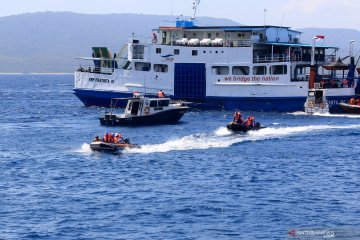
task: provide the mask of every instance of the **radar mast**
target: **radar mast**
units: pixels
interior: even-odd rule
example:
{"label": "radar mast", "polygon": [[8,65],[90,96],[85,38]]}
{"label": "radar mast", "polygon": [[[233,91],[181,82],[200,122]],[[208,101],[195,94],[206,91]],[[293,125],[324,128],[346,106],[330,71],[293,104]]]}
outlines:
{"label": "radar mast", "polygon": [[191,19],[191,20],[195,20],[196,15],[200,2],[200,0],[193,0],[193,15]]}

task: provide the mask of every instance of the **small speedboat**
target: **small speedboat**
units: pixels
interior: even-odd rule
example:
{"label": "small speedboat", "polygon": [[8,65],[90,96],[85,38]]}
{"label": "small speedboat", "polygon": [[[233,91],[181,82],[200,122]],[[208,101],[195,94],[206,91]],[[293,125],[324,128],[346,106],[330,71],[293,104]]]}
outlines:
{"label": "small speedboat", "polygon": [[319,89],[315,88],[317,89],[309,89],[308,92],[308,96],[304,105],[304,109],[307,114],[311,114],[318,113],[322,114],[329,113],[329,104],[326,98],[326,89]]}
{"label": "small speedboat", "polygon": [[100,141],[94,141],[90,144],[90,148],[94,151],[110,152],[114,153],[116,152],[120,152],[127,148],[131,149],[134,148],[140,148],[140,146],[135,144],[131,144],[129,140],[130,139],[125,139],[124,142],[118,143],[112,143]]}
{"label": "small speedboat", "polygon": [[[106,113],[104,116],[100,117],[100,121],[101,125],[114,126],[132,125],[133,126],[142,125],[146,125],[167,124],[174,123],[180,120],[185,113],[189,108],[189,107],[183,105],[183,103],[171,103],[170,98],[150,98],[138,95],[128,99],[127,98],[128,102],[125,111],[123,114]],[[114,99],[112,101],[122,100],[120,99]]]}
{"label": "small speedboat", "polygon": [[255,126],[245,126],[247,125],[232,122],[228,124],[227,123],[227,128],[229,131],[236,132],[241,132],[245,133],[249,131],[255,130],[259,130],[265,128],[264,126],[260,126],[262,125],[258,122],[255,123]]}
{"label": "small speedboat", "polygon": [[355,105],[346,103],[339,103],[338,105],[342,108],[344,112],[349,113],[356,114],[360,114],[360,107],[359,105]]}

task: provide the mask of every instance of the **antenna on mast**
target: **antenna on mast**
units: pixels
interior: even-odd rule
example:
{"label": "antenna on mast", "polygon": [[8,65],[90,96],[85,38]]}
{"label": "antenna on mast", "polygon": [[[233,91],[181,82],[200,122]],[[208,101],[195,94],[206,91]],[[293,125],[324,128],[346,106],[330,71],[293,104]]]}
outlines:
{"label": "antenna on mast", "polygon": [[191,19],[193,19],[194,20],[200,3],[200,0],[193,0],[193,15]]}

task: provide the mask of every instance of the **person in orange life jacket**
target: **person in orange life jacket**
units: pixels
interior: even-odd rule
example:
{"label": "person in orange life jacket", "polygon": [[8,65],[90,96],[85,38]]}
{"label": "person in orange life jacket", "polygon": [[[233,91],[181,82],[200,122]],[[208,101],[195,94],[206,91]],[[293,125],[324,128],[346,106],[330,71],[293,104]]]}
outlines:
{"label": "person in orange life jacket", "polygon": [[356,105],[357,102],[356,102],[355,98],[351,98],[349,101],[349,104],[352,105]]}
{"label": "person in orange life jacket", "polygon": [[348,86],[348,80],[347,79],[343,79],[342,86],[343,88],[347,88]]}
{"label": "person in orange life jacket", "polygon": [[114,143],[120,143],[124,141],[121,134],[117,133],[115,133],[114,136]]}
{"label": "person in orange life jacket", "polygon": [[249,116],[246,121],[245,124],[246,126],[250,127],[254,127],[255,125],[255,118],[253,116]]}
{"label": "person in orange life jacket", "polygon": [[242,118],[241,112],[239,111],[234,113],[234,118],[233,123],[242,124],[244,124],[244,120]]}
{"label": "person in orange life jacket", "polygon": [[320,87],[323,88],[324,88],[324,83],[325,85],[323,78],[320,82]]}
{"label": "person in orange life jacket", "polygon": [[331,80],[331,84],[330,82],[331,86],[330,84],[331,88],[337,88],[337,86],[334,80]]}
{"label": "person in orange life jacket", "polygon": [[356,102],[357,106],[360,106],[360,99],[357,99]]}
{"label": "person in orange life jacket", "polygon": [[163,91],[161,90],[159,90],[158,95],[159,98],[164,98],[165,96]]}
{"label": "person in orange life jacket", "polygon": [[107,137],[108,139],[107,135],[108,137],[108,133],[105,133],[103,137],[103,142],[107,142]]}
{"label": "person in orange life jacket", "polygon": [[114,140],[112,134],[110,133],[106,133],[104,136],[104,137],[103,141],[109,143],[113,143]]}

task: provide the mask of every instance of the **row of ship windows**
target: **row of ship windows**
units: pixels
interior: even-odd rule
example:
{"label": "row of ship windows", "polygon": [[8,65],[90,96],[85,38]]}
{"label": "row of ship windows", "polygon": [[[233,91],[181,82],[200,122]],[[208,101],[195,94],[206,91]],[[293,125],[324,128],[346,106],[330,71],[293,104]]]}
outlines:
{"label": "row of ship windows", "polygon": [[[174,49],[174,55],[179,55],[180,53],[180,49]],[[198,50],[192,50],[192,56],[197,56],[198,54]],[[157,54],[161,54],[161,48],[156,48],[156,52]],[[213,51],[217,54],[220,52],[218,51]],[[206,52],[204,49],[203,53],[205,54]],[[212,53],[212,51],[209,51],[209,53]],[[221,53],[224,53],[224,51],[221,51]]]}
{"label": "row of ship windows", "polygon": [[[150,71],[151,69],[151,63],[147,62],[135,62],[135,70],[138,71]],[[154,64],[153,66],[154,72],[168,72],[168,65],[166,64]]]}
{"label": "row of ship windows", "polygon": [[[286,75],[287,73],[287,65],[272,65],[268,67],[266,66],[253,66],[252,69],[252,73],[255,75],[265,75],[268,73],[272,75]],[[232,75],[250,75],[250,67],[248,66],[233,66],[231,69]],[[230,71],[230,67],[228,66],[212,66],[212,73],[215,75],[229,75]],[[138,71],[150,71],[151,69],[151,63],[145,62],[135,62],[135,70]],[[168,72],[168,65],[166,64],[154,64],[153,66],[154,72]]]}
{"label": "row of ship windows", "polygon": [[[255,75],[265,75],[269,73],[269,74],[274,75],[286,75],[287,73],[287,65],[272,65],[268,67],[266,66],[253,66],[252,69],[252,74]],[[250,75],[250,67],[248,66],[234,66],[231,68],[232,70],[232,75]],[[230,72],[230,67],[226,66],[213,66],[212,69],[212,73],[215,75],[229,75]]]}

